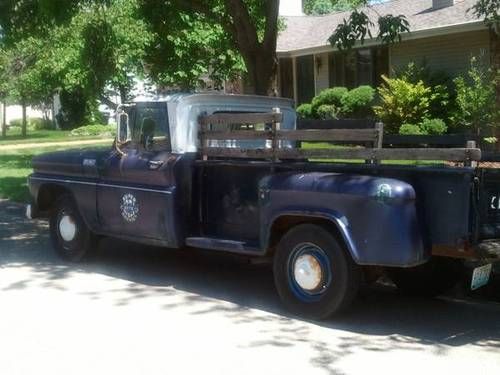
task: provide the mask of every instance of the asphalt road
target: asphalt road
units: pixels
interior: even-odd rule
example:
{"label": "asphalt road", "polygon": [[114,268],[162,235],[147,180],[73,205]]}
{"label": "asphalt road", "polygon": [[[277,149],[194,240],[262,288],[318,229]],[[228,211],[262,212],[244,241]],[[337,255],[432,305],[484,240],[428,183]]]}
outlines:
{"label": "asphalt road", "polygon": [[46,221],[27,222],[22,215],[22,207],[0,200],[0,375],[35,374],[302,374],[490,374],[500,374],[500,303],[449,299],[421,300],[401,296],[388,287],[364,290],[349,313],[326,322],[310,322],[292,317],[281,306],[273,286],[269,266],[248,264],[237,258],[193,251],[185,252],[142,247],[115,240],[104,240],[100,244],[98,255],[84,265],[70,266],[58,262],[50,249]]}

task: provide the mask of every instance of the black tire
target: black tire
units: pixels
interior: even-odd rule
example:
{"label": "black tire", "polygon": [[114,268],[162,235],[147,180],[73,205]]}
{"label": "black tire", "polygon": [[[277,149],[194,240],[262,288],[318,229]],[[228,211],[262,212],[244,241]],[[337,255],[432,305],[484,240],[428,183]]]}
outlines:
{"label": "black tire", "polygon": [[431,259],[426,263],[419,266],[405,269],[403,268],[391,268],[388,273],[390,278],[401,292],[408,295],[422,297],[434,297],[450,290],[459,282],[463,275],[463,263],[458,260],[445,258],[436,257]]}
{"label": "black tire", "polygon": [[[292,312],[310,319],[325,319],[334,314],[345,310],[353,301],[358,291],[360,283],[360,270],[344,247],[332,233],[322,226],[310,224],[301,224],[288,231],[279,242],[274,259],[274,278],[276,287],[282,301]],[[314,289],[306,290],[299,285],[296,276],[301,257],[314,260],[311,264],[316,265],[310,269],[316,270],[320,267],[319,277],[314,280],[321,280]]]}
{"label": "black tire", "polygon": [[[71,196],[66,195],[59,198],[51,212],[50,219],[50,233],[53,246],[56,253],[62,260],[70,262],[80,262],[86,258],[96,246],[96,236],[89,230],[82,217],[74,201]],[[68,233],[62,234],[61,223],[63,219],[69,221],[76,228],[73,236],[69,241]]]}

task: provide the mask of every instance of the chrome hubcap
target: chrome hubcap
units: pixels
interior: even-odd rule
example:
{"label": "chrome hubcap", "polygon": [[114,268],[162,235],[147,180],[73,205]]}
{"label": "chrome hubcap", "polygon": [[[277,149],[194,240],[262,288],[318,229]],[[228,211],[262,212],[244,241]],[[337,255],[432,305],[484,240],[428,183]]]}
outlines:
{"label": "chrome hubcap", "polygon": [[298,256],[296,260],[294,266],[294,278],[297,284],[304,290],[308,291],[312,291],[316,290],[321,286],[323,279],[323,271],[320,263],[317,258],[312,255],[308,254]]}
{"label": "chrome hubcap", "polygon": [[68,215],[63,215],[60,220],[59,223],[59,232],[61,237],[64,241],[68,242],[72,241],[75,237],[76,233],[76,224],[72,217]]}

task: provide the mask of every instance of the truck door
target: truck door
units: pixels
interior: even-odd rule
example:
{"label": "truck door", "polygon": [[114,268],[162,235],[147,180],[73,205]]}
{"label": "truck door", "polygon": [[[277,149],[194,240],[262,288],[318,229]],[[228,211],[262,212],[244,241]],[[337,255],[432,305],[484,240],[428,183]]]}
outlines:
{"label": "truck door", "polygon": [[142,238],[158,240],[168,243],[173,237],[171,220],[168,220],[168,214],[173,212],[173,206],[175,189],[171,171],[173,167],[173,157],[170,151],[170,138],[166,103],[139,103],[129,111],[129,120],[132,133],[132,141],[127,145],[121,147],[121,152],[116,150],[111,152],[109,156],[100,167],[100,180],[97,191],[97,211],[103,232],[129,238]]}

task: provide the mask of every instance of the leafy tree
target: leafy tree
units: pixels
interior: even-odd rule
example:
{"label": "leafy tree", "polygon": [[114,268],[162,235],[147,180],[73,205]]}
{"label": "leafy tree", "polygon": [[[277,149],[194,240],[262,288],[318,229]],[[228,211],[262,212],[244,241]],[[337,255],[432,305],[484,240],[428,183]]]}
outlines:
{"label": "leafy tree", "polygon": [[[171,48],[182,43],[177,38],[185,37],[184,41],[188,43],[188,51],[196,47],[198,38],[207,37],[207,42],[194,56],[204,53],[206,57],[202,64],[220,69],[217,64],[231,68],[240,68],[236,58],[240,55],[244,62],[248,80],[256,94],[267,94],[276,70],[276,47],[279,24],[278,20],[279,0],[181,0],[159,1],[140,0],[144,15],[157,35],[157,40],[161,42],[160,48],[167,52],[167,56],[172,55]],[[195,65],[195,71],[189,71],[189,67],[181,65],[181,69],[177,71],[177,75],[181,74],[181,78],[191,75],[195,77],[200,67]],[[199,27],[202,32],[193,32],[193,26]],[[213,60],[213,56],[220,56],[220,61]],[[158,62],[157,58],[152,62]],[[186,58],[184,54],[181,59]],[[191,56],[186,61],[190,61]]]}
{"label": "leafy tree", "polygon": [[463,127],[471,130],[475,133],[479,135],[486,125],[493,125],[493,123],[498,117],[500,113],[500,109],[495,106],[495,87],[492,78],[492,73],[490,69],[484,67],[477,58],[471,58],[471,66],[466,77],[459,77],[454,80],[456,86],[457,96],[456,100],[458,108],[455,117],[455,121]]}
{"label": "leafy tree", "polygon": [[306,0],[304,3],[304,12],[309,15],[319,15],[326,14],[338,11],[344,11],[354,9],[362,3],[362,0]]}

